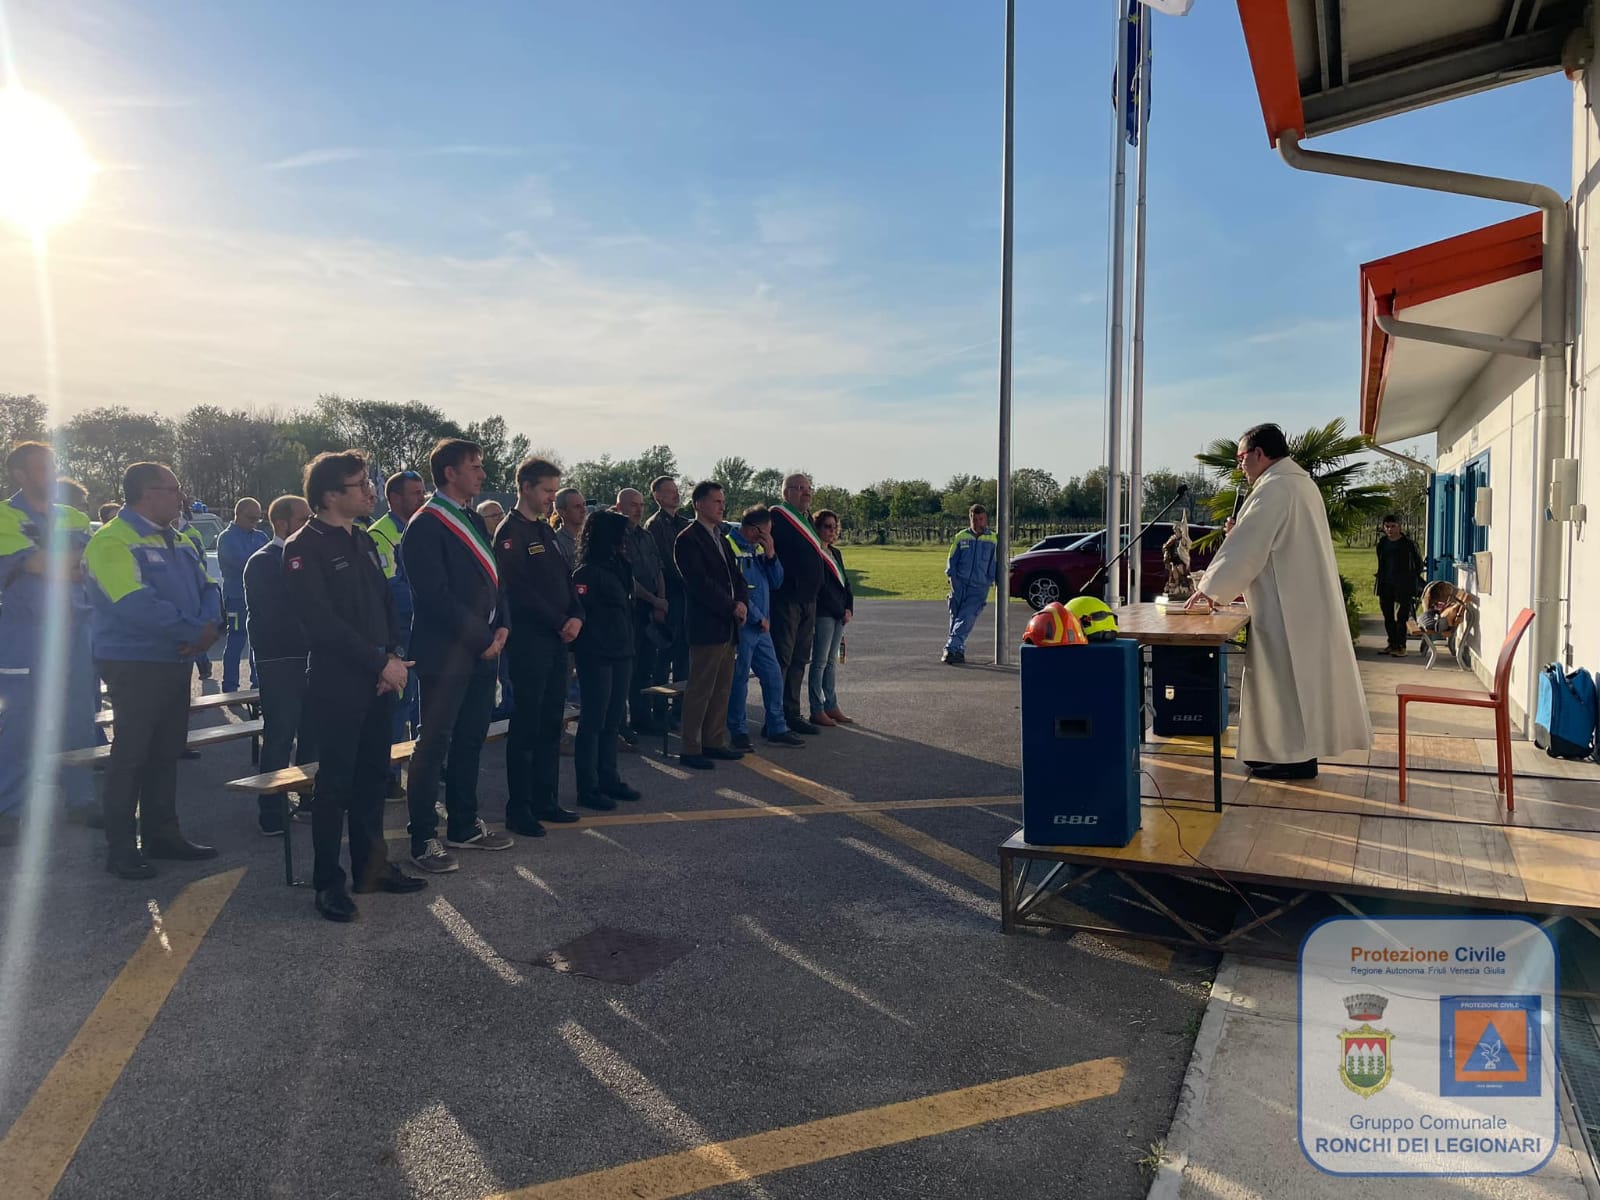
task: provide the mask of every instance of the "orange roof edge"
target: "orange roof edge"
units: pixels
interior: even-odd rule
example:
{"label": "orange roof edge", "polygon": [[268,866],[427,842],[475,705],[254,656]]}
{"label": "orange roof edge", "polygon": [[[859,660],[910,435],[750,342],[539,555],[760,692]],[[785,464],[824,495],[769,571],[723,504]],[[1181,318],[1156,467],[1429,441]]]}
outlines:
{"label": "orange roof edge", "polygon": [[1292,131],[1304,138],[1305,126],[1292,32],[1286,0],[1237,0],[1241,25],[1265,120],[1270,145],[1275,146],[1281,133]]}
{"label": "orange roof edge", "polygon": [[[1360,268],[1360,297],[1362,329],[1360,422],[1364,436],[1375,437],[1380,414],[1392,340],[1377,327],[1376,318],[1542,269],[1542,214],[1537,212],[1362,264]],[[1241,8],[1252,0],[1240,0]]]}

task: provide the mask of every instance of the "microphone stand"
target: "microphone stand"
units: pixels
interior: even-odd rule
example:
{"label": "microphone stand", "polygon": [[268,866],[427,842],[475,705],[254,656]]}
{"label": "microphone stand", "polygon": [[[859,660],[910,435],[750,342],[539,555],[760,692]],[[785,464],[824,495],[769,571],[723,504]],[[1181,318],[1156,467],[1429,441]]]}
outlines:
{"label": "microphone stand", "polygon": [[[1162,519],[1173,506],[1189,492],[1187,484],[1181,484],[1174,495],[1151,520],[1146,523],[1129,543],[1111,559],[1101,565],[1085,584],[1079,595],[1090,595],[1095,583],[1134,547],[1140,544],[1143,534]],[[1135,597],[1132,602],[1136,603],[1140,600]]]}

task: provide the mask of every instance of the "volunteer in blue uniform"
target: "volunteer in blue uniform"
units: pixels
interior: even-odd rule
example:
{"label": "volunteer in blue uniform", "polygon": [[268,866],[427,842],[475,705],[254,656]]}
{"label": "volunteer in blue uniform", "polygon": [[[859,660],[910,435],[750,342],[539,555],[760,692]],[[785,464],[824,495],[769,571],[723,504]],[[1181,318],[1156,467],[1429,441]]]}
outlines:
{"label": "volunteer in blue uniform", "polygon": [[355,892],[414,892],[427,885],[389,862],[383,835],[383,811],[394,697],[404,689],[410,663],[399,656],[399,628],[376,546],[356,518],[371,514],[377,496],[364,455],[354,450],[318,455],[304,470],[304,492],[316,515],[284,543],[284,572],[291,604],[300,617],[309,645],[307,701],[318,742],[319,763],[313,817],[315,909],[328,920],[347,923],[359,914],[347,890],[339,847],[348,822],[350,871]]}
{"label": "volunteer in blue uniform", "polygon": [[[69,610],[64,628],[67,635],[61,735],[54,750],[94,745],[93,713],[98,689],[88,642],[89,605],[79,565],[89,534],[88,517],[72,506],[52,503],[57,463],[49,445],[25,441],[11,450],[6,460],[7,479],[18,490],[0,506],[0,846],[15,843],[28,787],[35,721],[44,691],[42,678],[45,618],[50,595],[51,537],[59,537],[57,569],[68,574],[65,591]],[[92,779],[83,771],[67,771],[62,777],[69,816],[92,825]]]}
{"label": "volunteer in blue uniform", "polygon": [[967,639],[986,604],[989,592],[999,581],[998,543],[996,537],[987,531],[988,515],[983,505],[973,504],[969,510],[969,528],[961,531],[952,545],[946,568],[950,589],[948,604],[950,615],[950,632],[941,661],[954,665],[964,663],[964,650]]}
{"label": "volunteer in blue uniform", "polygon": [[[250,648],[246,625],[246,608],[242,573],[250,557],[269,542],[270,534],[261,528],[262,510],[259,501],[247,496],[236,503],[234,520],[219,536],[217,545],[218,563],[222,581],[227,630],[221,685],[223,692],[232,692],[240,689],[241,659]],[[250,664],[251,687],[258,685],[253,652]]]}
{"label": "volunteer in blue uniform", "polygon": [[[191,502],[186,493],[180,491],[179,499],[180,511],[173,527],[178,534],[187,540],[196,552],[203,567],[207,561],[207,554],[202,535],[189,519],[191,511],[201,511],[204,506]],[[203,650],[196,659],[196,668],[199,679],[209,680],[214,677],[213,663],[208,653]],[[199,758],[199,751],[185,751],[184,757]]]}
{"label": "volunteer in blue uniform", "polygon": [[145,462],[131,465],[124,474],[124,508],[89,540],[83,559],[93,604],[92,633],[94,662],[110,693],[117,722],[104,784],[103,810],[108,846],[107,871],[126,879],[147,879],[157,874],[149,859],[189,860],[214,857],[215,849],[188,841],[180,831],[176,806],[177,763],[187,739],[192,663],[220,637],[222,617],[220,589],[209,577],[191,542],[172,528],[180,509],[180,488],[174,473],[164,465]]}
{"label": "volunteer in blue uniform", "polygon": [[788,729],[783,712],[783,676],[772,639],[770,615],[771,593],[784,582],[783,566],[776,556],[770,511],[764,506],[755,506],[744,512],[738,528],[730,530],[726,537],[738,562],[748,590],[746,620],[740,628],[728,708],[728,727],[734,750],[752,750],[747,717],[749,681],[752,669],[760,682],[765,713],[762,734],[769,743],[793,747],[804,746],[803,739]]}
{"label": "volunteer in blue uniform", "polygon": [[[368,531],[376,546],[395,604],[401,639],[400,652],[403,658],[408,654],[413,618],[413,599],[400,552],[402,537],[409,522],[426,499],[423,477],[413,469],[393,473],[384,484],[388,512],[372,524]],[[416,736],[420,720],[418,675],[411,671],[405,688],[395,706],[391,741],[395,743],[408,741]],[[393,800],[405,799],[399,764],[391,763],[386,798]]]}
{"label": "volunteer in blue uniform", "polygon": [[[267,513],[274,537],[247,560],[242,577],[249,637],[253,652],[263,725],[259,769],[263,774],[288,767],[292,755],[296,764],[316,761],[311,717],[305,706],[309,645],[300,617],[289,594],[283,568],[283,550],[287,539],[305,525],[310,516],[310,508],[300,496],[286,495],[274,500]],[[275,795],[263,794],[258,797],[258,822],[266,836],[286,835],[283,801]]]}

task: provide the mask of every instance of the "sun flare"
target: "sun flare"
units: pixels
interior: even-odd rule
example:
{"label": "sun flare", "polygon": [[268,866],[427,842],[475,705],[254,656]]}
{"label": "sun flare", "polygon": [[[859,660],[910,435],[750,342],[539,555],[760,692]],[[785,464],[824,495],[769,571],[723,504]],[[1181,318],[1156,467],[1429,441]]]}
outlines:
{"label": "sun flare", "polygon": [[0,89],[0,221],[13,224],[34,237],[39,237],[71,217],[84,202],[95,168],[67,117],[57,106],[15,85]]}

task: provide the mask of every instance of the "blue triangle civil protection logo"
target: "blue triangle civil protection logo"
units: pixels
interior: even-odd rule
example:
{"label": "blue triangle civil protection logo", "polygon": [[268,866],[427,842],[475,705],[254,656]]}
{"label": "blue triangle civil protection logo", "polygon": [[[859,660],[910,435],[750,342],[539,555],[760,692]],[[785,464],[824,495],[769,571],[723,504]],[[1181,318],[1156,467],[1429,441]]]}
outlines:
{"label": "blue triangle civil protection logo", "polygon": [[1520,1075],[1522,1066],[1506,1048],[1504,1040],[1492,1020],[1484,1031],[1465,1066],[1465,1070],[1477,1072],[1506,1072]]}

